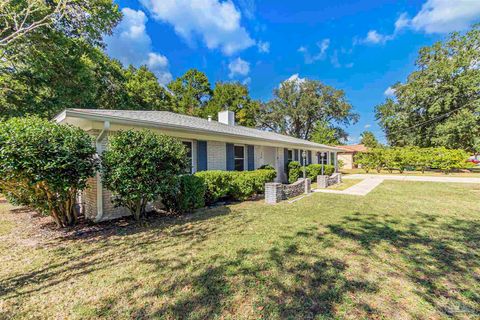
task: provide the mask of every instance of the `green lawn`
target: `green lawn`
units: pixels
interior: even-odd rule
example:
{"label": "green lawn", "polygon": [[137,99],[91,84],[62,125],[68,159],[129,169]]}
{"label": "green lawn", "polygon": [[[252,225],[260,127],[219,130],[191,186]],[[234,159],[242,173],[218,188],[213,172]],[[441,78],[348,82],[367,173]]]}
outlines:
{"label": "green lawn", "polygon": [[65,233],[49,230],[46,220],[21,210],[12,213],[8,204],[0,202],[0,318],[113,319],[150,318],[171,319],[239,318],[352,319],[440,319],[444,318],[475,319],[480,318],[480,185],[386,181],[365,197],[317,193],[291,204],[285,203],[269,206],[260,201],[220,207],[180,218],[153,218],[141,223],[119,223],[113,228],[106,224],[88,230]]}
{"label": "green lawn", "polygon": [[[367,174],[382,174],[382,175],[386,174],[391,175],[389,174],[397,175],[407,175],[430,176],[438,176],[447,177],[451,176],[456,177],[476,177],[480,178],[480,168],[479,167],[472,169],[475,172],[452,172],[448,174],[444,174],[443,172],[435,171],[426,171],[423,173],[420,171],[405,171],[400,174],[398,170],[395,170],[391,172],[382,169],[380,173],[375,170],[370,170]],[[354,169],[341,169],[342,174],[366,174],[366,171],[363,169],[356,168]]]}

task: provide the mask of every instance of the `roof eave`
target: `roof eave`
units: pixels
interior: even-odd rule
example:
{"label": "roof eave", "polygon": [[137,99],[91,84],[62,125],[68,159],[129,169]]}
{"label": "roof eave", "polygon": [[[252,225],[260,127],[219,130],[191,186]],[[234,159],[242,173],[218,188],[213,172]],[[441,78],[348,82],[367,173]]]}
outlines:
{"label": "roof eave", "polygon": [[[70,109],[66,109],[52,119],[58,122],[63,121],[66,117],[70,116],[83,118],[96,121],[109,121],[123,124],[138,125],[158,128],[159,127],[187,132],[191,132],[191,129],[188,129],[182,126],[167,124],[163,124],[159,125],[157,122],[144,120],[130,119],[108,115],[99,115]],[[314,145],[298,143],[294,143],[274,140],[265,138],[259,138],[236,134],[231,134],[215,132],[205,129],[197,128],[194,130],[200,132],[212,135],[212,134],[235,138],[249,139],[259,141],[267,141],[276,144],[282,144],[299,147],[318,149],[325,149],[333,151],[343,151],[341,149],[334,147],[314,143]]]}

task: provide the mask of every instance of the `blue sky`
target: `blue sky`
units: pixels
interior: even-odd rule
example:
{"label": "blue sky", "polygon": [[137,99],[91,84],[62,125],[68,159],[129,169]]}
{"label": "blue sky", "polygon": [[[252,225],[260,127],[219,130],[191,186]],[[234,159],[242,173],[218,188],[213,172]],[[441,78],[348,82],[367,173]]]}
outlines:
{"label": "blue sky", "polygon": [[374,118],[374,106],[383,102],[389,93],[388,87],[395,83],[404,81],[410,72],[414,70],[414,62],[420,48],[445,38],[449,32],[466,30],[471,24],[480,20],[480,0],[415,0],[305,1],[241,0],[224,1],[216,0],[118,0],[125,17],[111,36],[106,39],[108,54],[126,64],[147,64],[157,75],[161,83],[166,83],[191,68],[196,68],[206,73],[213,85],[216,81],[238,81],[248,84],[252,97],[264,100],[271,99],[273,89],[283,81],[292,77],[317,79],[346,92],[346,96],[360,117],[360,122],[346,128],[350,135],[350,143],[356,143],[361,132],[367,129],[372,131],[382,140],[382,133]]}

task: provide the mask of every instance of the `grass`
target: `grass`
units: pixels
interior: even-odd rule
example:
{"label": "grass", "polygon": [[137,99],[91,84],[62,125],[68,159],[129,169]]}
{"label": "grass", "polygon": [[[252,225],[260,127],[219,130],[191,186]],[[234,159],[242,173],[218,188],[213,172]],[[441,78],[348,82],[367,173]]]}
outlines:
{"label": "grass", "polygon": [[338,184],[328,187],[328,189],[335,190],[344,190],[349,188],[354,185],[362,181],[360,180],[348,179],[346,180],[341,180],[343,181],[339,184]]}
{"label": "grass", "polygon": [[[443,172],[435,171],[426,171],[423,173],[420,171],[404,171],[401,175],[408,175],[431,176],[441,176],[446,177],[444,176],[463,177],[476,177],[480,178],[480,172],[477,168],[475,172],[452,172],[448,174],[444,174]],[[366,174],[365,170],[357,168],[353,169],[343,169],[340,171],[344,174]],[[367,174],[383,174],[381,175],[387,174],[400,175],[399,170],[394,170],[392,173],[387,170],[381,170],[380,173],[375,170],[370,170]]]}
{"label": "grass", "polygon": [[386,181],[365,197],[317,193],[291,204],[285,203],[269,206],[261,202],[248,202],[202,211],[193,215],[176,218],[152,218],[141,223],[123,222],[109,228],[107,224],[85,231],[66,232],[50,231],[43,219],[17,208],[15,213],[7,203],[0,203],[0,225],[9,225],[0,237],[0,318],[113,319],[149,318],[168,319],[242,318],[339,319],[440,319],[444,318],[479,319],[480,313],[480,185],[472,185],[394,181]]}

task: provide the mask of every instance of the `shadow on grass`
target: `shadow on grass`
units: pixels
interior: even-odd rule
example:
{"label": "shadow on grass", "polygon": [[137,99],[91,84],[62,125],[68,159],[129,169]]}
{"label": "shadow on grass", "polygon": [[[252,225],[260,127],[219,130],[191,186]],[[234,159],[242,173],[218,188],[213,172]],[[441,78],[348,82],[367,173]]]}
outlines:
{"label": "shadow on grass", "polygon": [[480,221],[464,220],[456,218],[443,219],[439,221],[438,216],[419,212],[407,223],[403,223],[386,215],[382,216],[357,212],[343,219],[340,223],[329,225],[329,230],[341,238],[353,240],[362,246],[365,251],[373,256],[377,245],[386,244],[394,248],[395,254],[400,256],[406,263],[401,266],[394,265],[414,283],[419,286],[416,293],[423,298],[441,314],[453,317],[480,317],[480,293],[477,286],[480,277],[477,273],[480,267]]}

